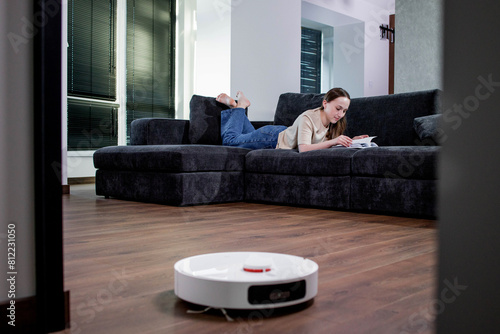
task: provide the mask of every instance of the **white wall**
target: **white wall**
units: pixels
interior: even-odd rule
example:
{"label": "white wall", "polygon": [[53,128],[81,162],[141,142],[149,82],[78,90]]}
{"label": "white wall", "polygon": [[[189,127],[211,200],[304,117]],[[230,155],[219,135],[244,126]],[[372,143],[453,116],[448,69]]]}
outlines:
{"label": "white wall", "polygon": [[365,89],[364,84],[365,70],[364,66],[365,58],[364,48],[362,45],[356,46],[356,37],[359,31],[363,31],[364,27],[364,23],[358,23],[335,27],[334,32],[334,42],[335,46],[334,51],[334,62],[333,66],[334,76],[334,86],[343,88],[349,92],[351,98],[360,97],[364,96]]}
{"label": "white wall", "polygon": [[300,42],[301,0],[254,0],[250,1],[236,0],[212,1],[198,0],[197,4],[196,58],[196,68],[194,72],[195,94],[214,97],[223,91],[234,97],[240,89],[252,102],[249,114],[250,120],[273,120],[275,108],[280,94],[289,91],[300,91]]}
{"label": "white wall", "polygon": [[[389,15],[395,13],[394,5],[394,1],[380,1],[374,2],[360,0],[342,1],[302,0],[306,2],[355,19],[364,22],[364,30],[357,29],[354,37],[353,44],[346,45],[353,50],[359,50],[363,49],[364,57],[364,74],[363,85],[364,89],[363,96],[369,96],[384,95],[388,93],[388,75],[389,67],[388,63],[389,53],[389,45],[387,40],[380,40],[379,36],[380,32],[379,28],[380,24],[389,24]],[[343,86],[336,81],[336,85]]]}
{"label": "white wall", "polygon": [[[351,97],[357,97],[364,96],[364,41],[359,39],[359,35],[364,36],[364,22],[349,16],[303,1],[302,4],[302,23],[307,27],[324,31],[327,30],[323,27],[330,27],[332,31],[333,56],[328,67],[323,66],[322,79],[330,79],[330,85],[322,85],[322,92],[326,92],[333,87],[341,87],[345,89],[349,92]],[[323,54],[327,53],[331,50],[325,49],[329,46],[324,43],[323,48]]]}
{"label": "white wall", "polygon": [[249,1],[233,0],[231,32],[231,94],[235,94],[237,90],[242,90],[251,101],[252,105],[249,109],[249,119],[254,120],[273,120],[278,99],[280,94],[286,92],[300,92],[301,4],[301,0],[255,0]]}
{"label": "white wall", "polygon": [[0,302],[9,300],[6,274],[11,271],[7,266],[7,228],[9,224],[15,224],[16,260],[16,299],[36,295],[35,278],[34,200],[34,167],[33,86],[33,67],[32,62],[34,30],[30,29],[27,23],[32,15],[32,2],[28,0],[0,1],[0,71],[2,75],[0,82],[0,187],[1,194],[0,209],[0,246],[2,257],[0,268],[3,277],[0,286]]}
{"label": "white wall", "polygon": [[230,87],[231,55],[231,10],[230,1],[215,1],[197,0],[196,22],[197,28],[196,34],[195,77],[194,81],[195,93],[199,95],[210,96],[215,96],[222,91],[229,92]]}

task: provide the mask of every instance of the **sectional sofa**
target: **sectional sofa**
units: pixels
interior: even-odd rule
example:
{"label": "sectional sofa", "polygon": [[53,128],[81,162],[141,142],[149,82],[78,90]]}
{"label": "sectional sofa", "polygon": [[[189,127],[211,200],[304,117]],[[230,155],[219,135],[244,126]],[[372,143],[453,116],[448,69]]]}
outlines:
{"label": "sectional sofa", "polygon": [[[190,120],[149,118],[133,121],[131,131],[131,145],[107,147],[97,150],[93,156],[96,169],[96,193],[103,196],[129,200],[159,203],[179,206],[242,201],[399,215],[436,218],[437,163],[439,152],[439,90],[424,91],[373,97],[353,98],[346,116],[348,122],[347,135],[367,134],[377,136],[373,141],[380,147],[360,148],[333,147],[329,149],[300,153],[296,150],[263,149],[255,150],[222,146],[220,134],[220,111],[228,107],[216,102],[215,98],[194,95],[190,102]],[[302,111],[319,106],[323,98],[322,94],[283,93],[279,98],[274,116],[274,122],[253,122],[256,128],[271,123],[289,126]]]}

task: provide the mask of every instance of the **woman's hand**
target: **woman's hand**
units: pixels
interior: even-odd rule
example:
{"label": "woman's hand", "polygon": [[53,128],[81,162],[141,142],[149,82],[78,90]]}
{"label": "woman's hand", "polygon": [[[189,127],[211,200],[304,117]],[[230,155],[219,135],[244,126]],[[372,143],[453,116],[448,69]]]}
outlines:
{"label": "woman's hand", "polygon": [[365,134],[366,135],[362,135],[356,136],[352,138],[353,140],[366,138],[369,137],[369,136]]}
{"label": "woman's hand", "polygon": [[343,135],[341,135],[329,141],[332,145],[331,146],[341,145],[346,147],[350,147],[352,143],[352,139],[350,137]]}
{"label": "woman's hand", "polygon": [[[305,152],[315,150],[324,149],[339,145],[346,147],[350,147],[352,143],[353,138],[352,140],[349,136],[341,135],[333,139],[318,143],[314,144],[301,144],[298,146],[299,152]],[[361,135],[363,136],[358,136],[354,138],[365,138],[369,136],[367,135]]]}
{"label": "woman's hand", "polygon": [[370,136],[366,135],[360,135],[362,136],[357,136],[352,138],[352,140],[359,139],[367,138]]}
{"label": "woman's hand", "polygon": [[352,140],[352,139],[346,136],[342,135],[333,139],[314,144],[302,144],[298,145],[299,152],[305,152],[315,150],[325,149],[329,148],[333,146],[340,145],[347,147],[351,146]]}

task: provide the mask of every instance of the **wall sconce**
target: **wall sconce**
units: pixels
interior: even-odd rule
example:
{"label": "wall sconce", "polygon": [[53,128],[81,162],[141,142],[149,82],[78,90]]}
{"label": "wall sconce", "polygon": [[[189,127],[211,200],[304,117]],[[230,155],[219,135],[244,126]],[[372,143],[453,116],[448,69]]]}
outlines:
{"label": "wall sconce", "polygon": [[384,24],[380,25],[380,40],[387,39],[391,42],[389,43],[394,43],[395,39],[395,29],[393,28],[389,28],[389,26],[387,25],[382,25]]}

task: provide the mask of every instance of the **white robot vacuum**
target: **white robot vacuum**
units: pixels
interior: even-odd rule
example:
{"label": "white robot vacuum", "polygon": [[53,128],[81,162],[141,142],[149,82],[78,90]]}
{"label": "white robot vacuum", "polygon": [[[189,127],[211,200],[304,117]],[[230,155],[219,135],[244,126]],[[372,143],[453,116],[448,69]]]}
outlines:
{"label": "white robot vacuum", "polygon": [[318,283],[318,266],[314,261],[297,256],[273,253],[255,252],[226,252],[200,255],[186,258],[175,263],[175,293],[177,297],[190,303],[222,309],[238,309],[242,310],[271,308],[292,306],[309,301],[317,295]]}

